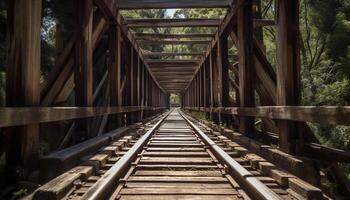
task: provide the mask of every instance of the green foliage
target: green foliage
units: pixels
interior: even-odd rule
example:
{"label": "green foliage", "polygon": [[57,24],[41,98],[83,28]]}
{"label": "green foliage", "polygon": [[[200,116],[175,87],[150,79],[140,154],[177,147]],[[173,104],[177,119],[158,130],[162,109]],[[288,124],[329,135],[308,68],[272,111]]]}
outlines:
{"label": "green foliage", "polygon": [[350,84],[348,79],[344,78],[344,79],[324,86],[320,88],[318,93],[316,94],[315,105],[347,105],[350,100],[350,93],[349,88],[350,90]]}
{"label": "green foliage", "polygon": [[170,104],[180,104],[180,99],[179,95],[175,94],[171,93],[173,94],[170,94]]}
{"label": "green foliage", "polygon": [[202,120],[209,121],[209,119],[206,113],[205,112],[197,111],[189,111],[190,115],[197,119]]}
{"label": "green foliage", "polygon": [[[350,0],[300,0],[300,7],[301,61],[302,101],[302,105],[329,106],[350,106]],[[343,126],[310,124],[317,137],[324,145],[350,151],[350,126]],[[272,66],[275,68],[277,63],[276,56],[276,31],[275,27],[264,27],[263,31],[264,35],[264,42],[266,55]],[[269,6],[269,1],[262,1],[263,12],[262,14],[264,19],[274,19],[276,14],[273,6]],[[350,176],[350,167],[346,167],[347,172]]]}
{"label": "green foliage", "polygon": [[27,189],[21,189],[13,193],[13,199],[19,199],[25,197],[27,195],[28,191]]}
{"label": "green foliage", "polygon": [[[301,0],[300,28],[301,34],[301,49],[302,69],[301,73],[302,77],[302,103],[305,105],[314,105],[321,106],[325,105],[342,106],[346,106],[350,105],[350,23],[350,0]],[[319,124],[309,124],[322,144],[328,146],[350,151],[350,126],[321,125]],[[345,166],[346,173],[350,176],[350,166]]]}

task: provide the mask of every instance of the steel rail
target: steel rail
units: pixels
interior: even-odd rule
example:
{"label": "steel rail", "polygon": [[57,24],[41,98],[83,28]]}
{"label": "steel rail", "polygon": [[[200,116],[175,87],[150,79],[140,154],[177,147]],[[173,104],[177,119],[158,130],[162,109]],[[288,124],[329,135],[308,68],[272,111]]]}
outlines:
{"label": "steel rail", "polygon": [[130,165],[131,163],[140,151],[145,145],[164,120],[170,114],[172,110],[170,110],[150,129],[132,146],[130,150],[125,153],[116,164],[103,175],[82,197],[81,199],[90,200],[97,200],[106,199],[106,198],[112,189],[118,181],[123,175],[125,171]]}
{"label": "steel rail", "polygon": [[181,112],[179,112],[180,114],[185,120],[195,131],[209,147],[212,152],[222,161],[229,167],[234,178],[243,186],[248,190],[254,199],[269,200],[278,200],[283,199],[280,197],[255,177],[247,170],[231,157],[224,151],[204,133],[193,123]]}

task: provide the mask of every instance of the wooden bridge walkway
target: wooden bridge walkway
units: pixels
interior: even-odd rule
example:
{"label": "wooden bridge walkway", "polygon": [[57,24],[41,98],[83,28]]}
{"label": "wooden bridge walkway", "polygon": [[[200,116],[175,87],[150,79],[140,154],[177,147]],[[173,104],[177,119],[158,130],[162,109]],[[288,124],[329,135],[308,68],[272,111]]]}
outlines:
{"label": "wooden bridge walkway", "polygon": [[[88,156],[77,166],[52,180],[35,191],[31,199],[120,199],[124,200],[135,199],[196,199],[200,200],[205,199],[231,200],[246,199],[327,199],[320,189],[279,168],[256,154],[250,152],[238,143],[231,141],[220,133],[216,132],[176,109],[166,113],[146,125],[145,133],[139,132],[131,132],[118,140],[112,141],[106,146],[101,147],[98,151]],[[55,160],[59,160],[66,155],[59,154],[45,158],[45,162],[49,163]],[[50,173],[54,172],[53,165],[49,167]],[[71,149],[70,154],[75,151]]]}
{"label": "wooden bridge walkway", "polygon": [[[54,66],[46,77],[40,80],[42,0],[8,0],[7,21],[8,40],[6,82],[6,107],[0,107],[0,126],[4,134],[0,152],[6,154],[6,181],[20,189],[30,181],[27,198],[36,199],[269,199],[317,199],[330,198],[331,184],[339,196],[350,197],[350,185],[341,165],[350,162],[350,153],[341,150],[322,146],[307,123],[316,123],[338,125],[350,125],[350,108],[331,106],[301,106],[299,15],[299,0],[275,0],[275,19],[261,19],[254,0],[77,0],[75,30],[69,34],[58,28],[56,33],[58,54]],[[134,9],[191,9],[195,8],[222,9],[225,16],[220,18],[125,18],[122,11]],[[262,40],[258,36],[264,26],[273,26],[276,34],[277,63],[274,69],[265,54]],[[200,32],[151,33],[145,29],[174,28],[202,28]],[[43,156],[40,150],[40,136],[52,141],[54,148],[49,154]],[[168,45],[187,47],[188,51],[155,51],[155,47],[163,47]],[[179,94],[181,108],[170,109],[170,94]],[[68,100],[74,98],[74,104],[67,106]]]}

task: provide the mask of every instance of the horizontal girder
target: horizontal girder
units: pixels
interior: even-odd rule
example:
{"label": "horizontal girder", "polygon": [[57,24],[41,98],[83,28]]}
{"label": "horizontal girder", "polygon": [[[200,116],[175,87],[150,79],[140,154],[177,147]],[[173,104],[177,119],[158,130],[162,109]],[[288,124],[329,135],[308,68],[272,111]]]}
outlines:
{"label": "horizontal girder", "polygon": [[116,5],[118,9],[156,9],[177,8],[223,8],[228,7],[232,4],[232,0],[117,0]]}
{"label": "horizontal girder", "polygon": [[170,34],[166,34],[148,33],[135,33],[135,38],[139,40],[142,39],[154,39],[158,38],[162,39],[173,38],[211,38],[215,36],[214,34],[200,33],[188,33]]}
{"label": "horizontal girder", "polygon": [[200,18],[196,19],[190,18],[169,18],[171,19],[165,18],[158,18],[156,19],[153,18],[149,19],[129,19],[125,20],[125,24],[130,28],[139,28],[160,27],[215,27],[220,25],[221,23],[221,19],[216,19]]}

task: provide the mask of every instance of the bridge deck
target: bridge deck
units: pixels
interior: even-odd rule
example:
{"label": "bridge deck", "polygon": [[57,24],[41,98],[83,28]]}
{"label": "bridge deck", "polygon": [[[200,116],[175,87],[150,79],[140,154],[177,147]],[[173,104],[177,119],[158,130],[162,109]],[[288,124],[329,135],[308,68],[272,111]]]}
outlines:
{"label": "bridge deck", "polygon": [[84,163],[61,175],[39,188],[31,198],[36,199],[117,199],[129,200],[134,199],[223,199],[290,199],[323,198],[322,191],[271,164],[261,157],[248,151],[238,144],[215,132],[179,110],[172,110],[171,112],[159,117],[148,124],[146,133],[140,135],[131,133],[97,151],[86,158]]}

